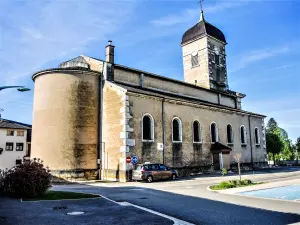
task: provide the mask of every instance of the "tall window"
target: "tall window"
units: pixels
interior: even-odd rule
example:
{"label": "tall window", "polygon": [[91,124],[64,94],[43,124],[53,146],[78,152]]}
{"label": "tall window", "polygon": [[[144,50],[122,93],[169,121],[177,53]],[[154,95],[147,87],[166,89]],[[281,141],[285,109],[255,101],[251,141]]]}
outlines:
{"label": "tall window", "polygon": [[143,116],[142,125],[142,140],[145,141],[153,141],[154,139],[154,122],[153,118],[150,114],[146,114]]}
{"label": "tall window", "polygon": [[242,144],[246,144],[246,134],[245,127],[242,125],[240,129],[241,141]]}
{"label": "tall window", "polygon": [[198,52],[196,55],[192,55],[191,59],[192,67],[197,66],[199,65],[198,54]]}
{"label": "tall window", "polygon": [[201,142],[201,132],[200,123],[198,121],[194,121],[193,124],[193,142],[198,143],[196,142]]}
{"label": "tall window", "polygon": [[181,142],[182,140],[182,124],[180,119],[178,118],[174,118],[172,124],[172,134],[173,142]]}
{"label": "tall window", "polygon": [[210,128],[211,134],[211,142],[213,143],[218,142],[218,129],[216,123],[212,123]]}
{"label": "tall window", "polygon": [[218,67],[220,64],[220,56],[216,54],[215,55],[215,63]]}
{"label": "tall window", "polygon": [[260,144],[260,137],[258,128],[255,128],[255,144],[258,145]]}
{"label": "tall window", "polygon": [[227,143],[229,144],[233,143],[233,140],[232,127],[229,123],[227,126]]}

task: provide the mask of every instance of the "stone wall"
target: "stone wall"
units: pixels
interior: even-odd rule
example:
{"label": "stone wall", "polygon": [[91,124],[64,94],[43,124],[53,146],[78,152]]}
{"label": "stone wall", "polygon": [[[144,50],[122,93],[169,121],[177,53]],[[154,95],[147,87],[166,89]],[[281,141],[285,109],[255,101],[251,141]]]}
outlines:
{"label": "stone wall", "polygon": [[125,162],[127,145],[127,141],[128,133],[127,135],[126,104],[126,90],[123,89],[107,81],[105,81],[103,92],[103,126],[102,128],[103,132],[102,155],[102,178],[107,180],[126,181],[126,166]]}
{"label": "stone wall", "polygon": [[[165,164],[172,167],[197,166],[206,166],[212,164],[212,155],[210,151],[211,142],[210,135],[210,126],[213,121],[218,125],[220,143],[227,145],[227,125],[231,123],[233,131],[233,143],[230,147],[234,150],[230,153],[230,161],[234,163],[233,155],[237,153],[242,153],[242,162],[251,162],[251,153],[248,115],[219,109],[212,107],[206,107],[202,105],[191,104],[186,102],[176,101],[166,99],[164,104],[165,106],[164,112],[165,132]],[[133,131],[132,138],[135,139],[135,146],[130,149],[130,153],[139,157],[141,163],[148,161],[162,163],[163,161],[163,153],[157,149],[157,144],[162,142],[162,99],[138,94],[129,93],[130,111],[132,115],[132,123]],[[254,138],[254,128],[257,127],[260,129],[260,138],[263,140],[262,123],[262,118],[258,117],[250,117],[251,124],[252,144],[253,157],[254,161],[265,161],[265,157],[266,151],[263,146],[262,140],[260,145],[255,145]],[[155,131],[154,142],[142,142],[141,133],[141,124],[142,118],[145,113],[151,114],[154,119],[155,126]],[[182,143],[172,143],[172,121],[174,117],[178,117],[182,122]],[[201,135],[202,143],[193,143],[192,130],[193,123],[195,120],[199,121],[201,128]],[[242,147],[240,139],[240,128],[241,124],[245,126],[247,133],[247,145]]]}
{"label": "stone wall", "polygon": [[58,69],[39,73],[34,79],[35,84],[34,93],[33,118],[32,141],[31,157],[41,158],[46,166],[55,171],[94,170],[96,173],[97,157],[97,142],[98,138],[97,134],[98,120],[98,88],[99,74],[94,72],[77,70]]}
{"label": "stone wall", "polygon": [[[175,82],[172,80],[161,78],[157,76],[156,77],[146,74],[148,73],[143,73],[144,87],[155,90],[160,90],[171,93],[184,95],[187,96],[213,103],[214,104],[219,104],[219,93],[208,90],[194,86],[188,85],[184,83]],[[127,84],[135,85],[136,86],[140,86],[140,82],[142,71],[140,73],[136,71],[137,72],[122,70],[115,67],[114,78],[118,82],[123,82]],[[235,107],[235,97],[230,96],[222,94],[220,94],[221,100],[220,104],[226,106],[233,108]]]}

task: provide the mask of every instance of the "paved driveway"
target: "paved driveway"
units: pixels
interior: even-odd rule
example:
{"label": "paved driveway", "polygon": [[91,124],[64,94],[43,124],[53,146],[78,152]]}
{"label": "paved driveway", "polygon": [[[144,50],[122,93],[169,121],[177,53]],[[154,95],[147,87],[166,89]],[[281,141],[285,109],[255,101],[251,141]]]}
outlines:
{"label": "paved driveway", "polygon": [[[185,180],[156,182],[151,184],[143,183],[127,183],[123,184],[117,183],[88,183],[77,185],[63,185],[55,186],[54,189],[64,190],[81,191],[101,194],[115,201],[122,202],[127,202],[144,207],[196,224],[226,224],[230,225],[235,224],[251,224],[274,225],[291,224],[300,222],[300,203],[295,202],[260,199],[242,196],[228,195],[211,192],[206,189],[208,185],[227,179],[232,179],[235,177],[227,177],[223,178],[217,177],[204,177],[202,178],[196,178]],[[294,172],[290,173],[283,173],[277,174],[270,173],[250,174],[242,178],[263,181],[282,180],[300,177],[300,172]]]}

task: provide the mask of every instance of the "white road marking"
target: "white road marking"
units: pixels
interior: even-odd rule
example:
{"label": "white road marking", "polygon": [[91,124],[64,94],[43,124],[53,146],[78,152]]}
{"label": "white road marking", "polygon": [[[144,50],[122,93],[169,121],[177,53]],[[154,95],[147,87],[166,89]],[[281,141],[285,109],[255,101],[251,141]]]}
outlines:
{"label": "white road marking", "polygon": [[172,220],[174,223],[174,225],[196,225],[173,217],[160,213],[150,209],[147,209],[147,208],[136,205],[126,202],[118,202],[119,205],[126,206],[132,206],[143,210],[162,217]]}

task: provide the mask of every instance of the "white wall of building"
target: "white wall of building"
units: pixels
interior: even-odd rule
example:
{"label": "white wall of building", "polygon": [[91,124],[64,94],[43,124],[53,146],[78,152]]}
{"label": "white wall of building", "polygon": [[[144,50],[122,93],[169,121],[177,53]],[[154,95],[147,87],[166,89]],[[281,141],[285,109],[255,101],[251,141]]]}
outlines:
{"label": "white wall of building", "polygon": [[[22,130],[20,129],[10,129],[8,130],[14,130],[14,136],[7,136],[7,131],[8,129],[2,128],[0,128],[0,146],[3,150],[2,154],[0,154],[0,169],[4,169],[8,168],[9,169],[13,167],[16,163],[17,158],[18,159],[23,159],[23,158],[26,154],[27,147],[26,144],[27,131],[23,129],[24,133],[24,136],[17,136],[17,130]],[[14,143],[13,147],[13,151],[7,151],[6,148],[6,142],[12,142]],[[23,151],[17,151],[16,148],[16,143],[23,143]]]}

